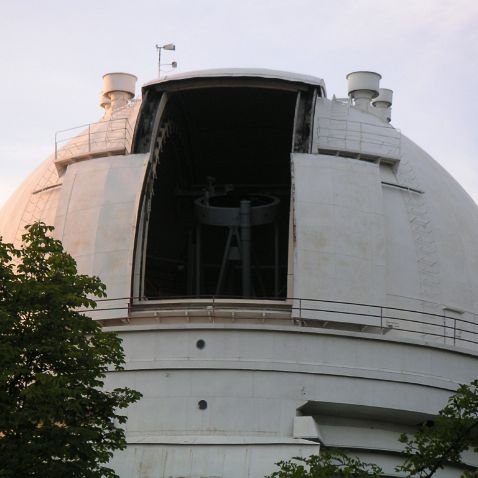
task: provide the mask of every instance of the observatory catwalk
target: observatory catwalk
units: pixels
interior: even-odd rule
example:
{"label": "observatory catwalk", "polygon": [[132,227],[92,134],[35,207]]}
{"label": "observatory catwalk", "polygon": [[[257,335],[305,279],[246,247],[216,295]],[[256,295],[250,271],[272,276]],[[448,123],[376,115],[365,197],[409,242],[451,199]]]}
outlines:
{"label": "observatory catwalk", "polygon": [[[400,459],[399,433],[415,431],[420,422],[432,419],[458,385],[478,377],[478,208],[454,179],[424,151],[391,125],[392,90],[380,88],[380,74],[363,71],[348,74],[348,98],[328,98],[323,79],[272,70],[230,69],[183,73],[144,84],[141,99],[134,99],[136,77],[125,73],[105,74],[100,102],[105,111],[99,122],[56,134],[53,154],[30,175],[0,211],[0,233],[6,242],[19,242],[24,226],[38,219],[55,226],[55,234],[77,261],[80,273],[99,276],[107,287],[108,296],[90,316],[122,337],[126,355],[125,369],[108,375],[107,387],[129,386],[143,393],[143,398],[127,410],[127,449],[116,453],[111,464],[122,478],[259,478],[273,471],[278,460],[337,448],[382,465],[389,476]],[[450,466],[438,476],[458,476],[460,471]],[[478,464],[472,453],[465,459],[472,467]]]}

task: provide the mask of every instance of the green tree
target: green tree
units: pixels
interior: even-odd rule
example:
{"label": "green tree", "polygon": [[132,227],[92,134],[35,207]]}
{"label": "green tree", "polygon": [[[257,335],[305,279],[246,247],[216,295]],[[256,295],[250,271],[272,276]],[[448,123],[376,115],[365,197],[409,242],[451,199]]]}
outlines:
{"label": "green tree", "polygon": [[282,461],[276,464],[281,468],[266,478],[348,478],[354,477],[363,478],[379,478],[383,473],[381,468],[377,465],[361,461],[358,457],[350,457],[340,452],[327,451],[305,458],[298,457],[288,461]]}
{"label": "green tree", "polygon": [[0,478],[21,477],[117,477],[114,471],[106,466],[114,451],[126,447],[124,432],[120,426],[127,418],[118,412],[140,398],[140,394],[125,387],[108,391],[103,388],[105,375],[109,369],[120,370],[125,359],[120,340],[114,333],[104,333],[98,323],[78,311],[84,308],[93,308],[97,305],[91,297],[105,297],[105,287],[98,278],[78,274],[74,259],[63,250],[61,243],[48,235],[52,229],[41,222],[28,227],[20,249],[0,241]]}
{"label": "green tree", "polygon": [[[460,385],[456,392],[450,397],[447,404],[439,413],[434,421],[424,423],[414,435],[410,436],[402,434],[399,441],[405,445],[403,453],[405,457],[403,464],[396,467],[396,471],[409,478],[430,478],[440,469],[448,465],[458,466],[462,468],[464,477],[478,477],[478,472],[466,466],[462,460],[462,453],[468,450],[478,451],[478,379],[469,384]],[[379,466],[361,461],[358,457],[349,457],[340,452],[326,451],[318,455],[313,455],[307,458],[297,458],[277,463],[280,469],[266,478],[320,478],[347,477],[378,477],[384,473]]]}
{"label": "green tree", "polygon": [[[443,468],[446,464],[451,463],[466,468],[462,461],[462,452],[469,450],[478,451],[478,379],[469,384],[460,386],[455,393],[449,399],[447,404],[439,413],[434,421],[423,424],[417,433],[412,437],[402,434],[399,440],[406,445],[404,451],[406,458],[405,462],[396,469],[410,477],[429,478],[438,470]],[[465,470],[465,476],[471,473]]]}

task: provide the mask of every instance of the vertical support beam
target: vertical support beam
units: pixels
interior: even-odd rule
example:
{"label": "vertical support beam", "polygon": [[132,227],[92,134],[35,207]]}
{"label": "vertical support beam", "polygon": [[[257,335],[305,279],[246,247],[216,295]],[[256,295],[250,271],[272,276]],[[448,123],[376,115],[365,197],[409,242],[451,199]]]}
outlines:
{"label": "vertical support beam", "polygon": [[196,252],[195,256],[196,264],[195,270],[196,274],[196,281],[195,288],[196,296],[199,297],[201,292],[201,225],[198,223],[196,227]]}
{"label": "vertical support beam", "polygon": [[274,226],[274,298],[278,298],[279,294],[279,271],[280,267],[279,260],[279,230],[278,225],[275,221]]}
{"label": "vertical support beam", "polygon": [[245,200],[240,201],[240,223],[241,227],[242,259],[242,287],[243,297],[251,297],[251,219],[251,201]]}
{"label": "vertical support beam", "polygon": [[229,226],[228,230],[228,234],[227,239],[220,270],[219,277],[216,288],[215,295],[219,297],[222,290],[224,279],[226,275],[227,263],[229,259],[230,255],[231,246],[232,240],[234,233],[235,228]]}
{"label": "vertical support beam", "polygon": [[191,296],[193,295],[194,285],[194,275],[195,255],[195,251],[193,235],[193,231],[191,229],[188,233],[188,242],[187,263],[186,267],[187,279],[187,284],[186,286],[187,294]]}

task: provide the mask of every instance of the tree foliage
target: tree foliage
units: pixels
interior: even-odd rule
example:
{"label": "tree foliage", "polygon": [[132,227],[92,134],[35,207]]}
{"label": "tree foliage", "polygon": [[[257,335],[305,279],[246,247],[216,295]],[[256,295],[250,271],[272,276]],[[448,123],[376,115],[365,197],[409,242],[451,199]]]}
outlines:
{"label": "tree foliage", "polygon": [[417,433],[412,437],[402,434],[399,440],[406,445],[404,452],[407,458],[403,464],[396,470],[404,473],[409,477],[429,478],[439,469],[441,469],[448,463],[464,466],[462,462],[462,453],[467,450],[478,451],[478,379],[469,384],[460,386],[434,421],[423,424]]}
{"label": "tree foliage", "polygon": [[[448,465],[460,466],[463,470],[463,478],[478,478],[478,472],[466,466],[462,460],[462,453],[468,450],[478,452],[478,379],[469,384],[460,385],[455,394],[450,397],[447,404],[439,413],[436,419],[432,422],[424,423],[412,437],[405,434],[400,435],[400,442],[405,445],[404,450],[405,460],[401,465],[397,466],[395,471],[408,478],[430,478],[440,469]],[[361,461],[358,457],[349,457],[340,452],[326,451],[318,455],[313,455],[307,458],[295,458],[291,460],[277,463],[280,469],[266,478],[320,478],[351,477],[378,477],[384,473],[379,466]]]}
{"label": "tree foliage", "polygon": [[120,340],[115,334],[103,332],[97,322],[79,312],[83,308],[93,308],[97,305],[90,297],[105,297],[105,288],[98,278],[78,274],[74,259],[64,251],[60,242],[48,236],[52,228],[38,222],[28,227],[20,249],[0,241],[0,477],[117,477],[106,465],[115,450],[126,446],[124,433],[120,426],[127,418],[118,412],[140,398],[139,392],[124,388],[107,391],[103,389],[105,374],[110,369],[120,370],[124,361],[124,356]]}
{"label": "tree foliage", "polygon": [[297,457],[290,460],[277,463],[280,468],[266,478],[349,478],[353,477],[364,478],[378,478],[383,474],[382,469],[377,465],[361,461],[358,457],[351,457],[339,452],[326,451],[306,458]]}

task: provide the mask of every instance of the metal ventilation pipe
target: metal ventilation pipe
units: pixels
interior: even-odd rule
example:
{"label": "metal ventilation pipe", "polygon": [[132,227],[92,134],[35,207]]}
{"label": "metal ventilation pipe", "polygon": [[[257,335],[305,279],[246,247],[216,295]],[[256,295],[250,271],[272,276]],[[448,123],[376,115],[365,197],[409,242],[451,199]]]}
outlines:
{"label": "metal ventilation pipe", "polygon": [[391,108],[393,100],[393,91],[389,89],[381,88],[379,90],[379,94],[372,102],[374,115],[375,114],[382,119],[387,122],[391,122]]}
{"label": "metal ventilation pipe", "polygon": [[109,116],[109,115],[111,112],[111,102],[110,98],[101,92],[99,98],[99,103],[101,107],[105,110],[105,116]]}
{"label": "metal ventilation pipe", "polygon": [[[113,113],[117,109],[127,105],[128,101],[134,97],[137,78],[135,75],[124,73],[108,73],[103,76],[103,84],[102,95],[106,96],[110,101],[110,106],[109,110],[105,108],[105,111],[109,114]],[[104,99],[100,99],[100,105],[104,108],[103,104]]]}
{"label": "metal ventilation pipe", "polygon": [[381,77],[381,75],[377,73],[368,71],[357,71],[349,73],[346,77],[348,81],[348,95],[354,105],[360,110],[368,112],[369,110],[371,101],[379,95],[379,84]]}

